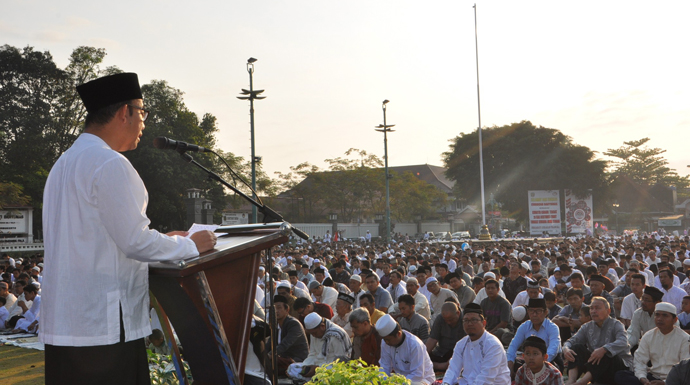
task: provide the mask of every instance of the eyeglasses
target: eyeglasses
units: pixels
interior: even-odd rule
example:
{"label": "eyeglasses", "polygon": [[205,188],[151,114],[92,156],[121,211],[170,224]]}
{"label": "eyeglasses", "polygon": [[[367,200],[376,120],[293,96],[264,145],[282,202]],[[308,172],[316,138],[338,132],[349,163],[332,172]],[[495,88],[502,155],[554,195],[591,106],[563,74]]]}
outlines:
{"label": "eyeglasses", "polygon": [[480,318],[470,318],[472,319],[465,318],[464,320],[463,318],[463,323],[468,324],[473,324],[478,323],[482,321]]}
{"label": "eyeglasses", "polygon": [[150,111],[143,108],[135,105],[131,105],[127,104],[127,106],[137,109],[142,111],[142,118],[144,122],[146,121],[150,113]]}

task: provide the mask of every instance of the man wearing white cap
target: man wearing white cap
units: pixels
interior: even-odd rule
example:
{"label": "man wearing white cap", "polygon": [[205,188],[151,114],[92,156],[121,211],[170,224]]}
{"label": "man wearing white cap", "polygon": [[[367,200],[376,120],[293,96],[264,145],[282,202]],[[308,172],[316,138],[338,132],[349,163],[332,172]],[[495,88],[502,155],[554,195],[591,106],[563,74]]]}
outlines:
{"label": "man wearing white cap", "polygon": [[[690,358],[690,345],[687,334],[677,326],[677,310],[675,306],[666,302],[661,302],[656,304],[654,317],[656,326],[644,335],[640,341],[639,346],[634,356],[633,371],[626,370],[616,373],[615,379],[617,384],[648,384],[656,380],[664,381],[673,365],[685,359]],[[651,368],[647,365],[651,361]]]}
{"label": "man wearing white cap", "polygon": [[289,369],[296,365],[299,366],[301,375],[305,377],[312,377],[315,373],[316,367],[333,362],[339,358],[349,358],[352,351],[352,346],[350,338],[343,329],[331,321],[323,318],[316,313],[311,313],[305,317],[304,323],[306,332],[310,337],[310,343],[309,354],[305,360],[300,364],[291,364],[288,369],[288,373],[293,372]]}
{"label": "man wearing white cap", "polygon": [[426,285],[429,290],[431,294],[430,306],[432,310],[432,314],[430,324],[433,328],[434,321],[441,313],[441,309],[447,298],[454,298],[457,302],[457,295],[453,291],[441,287],[438,281],[435,277],[428,277],[427,280]]}
{"label": "man wearing white cap", "polygon": [[384,343],[381,344],[381,356],[379,364],[383,371],[389,375],[396,373],[404,376],[411,381],[412,385],[424,384],[428,385],[433,383],[435,379],[432,363],[421,340],[409,332],[401,329],[400,325],[389,315],[385,315],[376,322],[376,331],[383,337]]}
{"label": "man wearing white cap", "polygon": [[353,305],[353,309],[360,308],[359,297],[366,292],[361,288],[362,280],[361,276],[357,274],[353,274],[350,278],[349,287],[351,291],[351,295],[355,298]]}

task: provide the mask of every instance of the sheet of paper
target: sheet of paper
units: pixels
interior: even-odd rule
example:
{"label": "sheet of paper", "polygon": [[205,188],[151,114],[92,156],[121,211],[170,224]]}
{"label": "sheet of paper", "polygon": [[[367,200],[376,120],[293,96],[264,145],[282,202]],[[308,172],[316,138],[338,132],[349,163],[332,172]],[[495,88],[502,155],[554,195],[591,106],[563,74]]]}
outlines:
{"label": "sheet of paper", "polygon": [[188,230],[189,234],[186,236],[189,237],[193,234],[200,231],[207,230],[213,232],[219,227],[219,225],[211,224],[200,224],[194,223]]}

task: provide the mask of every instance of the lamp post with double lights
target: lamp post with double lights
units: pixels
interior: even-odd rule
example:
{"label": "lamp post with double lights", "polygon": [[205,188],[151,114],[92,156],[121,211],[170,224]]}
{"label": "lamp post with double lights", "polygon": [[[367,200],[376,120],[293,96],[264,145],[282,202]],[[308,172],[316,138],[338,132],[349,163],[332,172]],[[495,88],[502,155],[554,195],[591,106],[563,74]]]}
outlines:
{"label": "lamp post with double lights", "polygon": [[[255,192],[256,188],[256,163],[261,159],[255,155],[255,142],[254,119],[254,108],[253,103],[255,99],[258,100],[265,99],[265,96],[257,96],[264,92],[264,90],[253,90],[253,81],[254,63],[258,60],[250,56],[247,62],[247,70],[249,74],[250,84],[249,90],[241,89],[242,96],[238,96],[237,98],[243,100],[250,100],[250,121],[251,143],[251,184],[253,197],[256,201],[257,197]],[[252,223],[257,223],[257,210],[256,206],[252,206]]]}
{"label": "lamp post with double lights", "polygon": [[389,128],[396,126],[394,125],[386,125],[386,107],[390,100],[385,100],[382,102],[383,116],[383,124],[376,126],[376,131],[383,132],[384,136],[384,149],[385,171],[386,199],[386,231],[385,240],[386,242],[390,241],[391,232],[390,219],[390,204],[389,181],[390,177],[388,169],[387,139],[387,132],[395,132]]}

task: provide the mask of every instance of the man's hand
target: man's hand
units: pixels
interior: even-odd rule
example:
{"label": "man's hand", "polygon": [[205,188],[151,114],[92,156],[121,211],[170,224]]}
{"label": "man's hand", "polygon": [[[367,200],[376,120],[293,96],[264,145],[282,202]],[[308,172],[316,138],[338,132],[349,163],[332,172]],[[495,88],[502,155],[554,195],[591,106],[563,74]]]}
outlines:
{"label": "man's hand", "polygon": [[564,347],[563,350],[564,357],[565,357],[567,361],[572,362],[576,361],[575,360],[576,353],[570,349]]}
{"label": "man's hand", "polygon": [[514,363],[513,361],[509,361],[508,360],[507,365],[511,373],[511,375],[513,375]]}
{"label": "man's hand", "polygon": [[27,307],[25,302],[23,301],[18,301],[17,304],[23,311],[23,313],[27,313],[25,312],[28,311],[28,307]]}
{"label": "man's hand", "polygon": [[599,364],[601,359],[603,358],[607,351],[604,347],[600,347],[602,348],[595,349],[590,356],[588,363],[593,363],[591,364],[597,365]]}
{"label": "man's hand", "polygon": [[217,236],[213,233],[207,230],[203,230],[195,233],[190,237],[192,241],[196,244],[197,249],[200,254],[212,249],[213,249],[216,244],[217,240]]}

